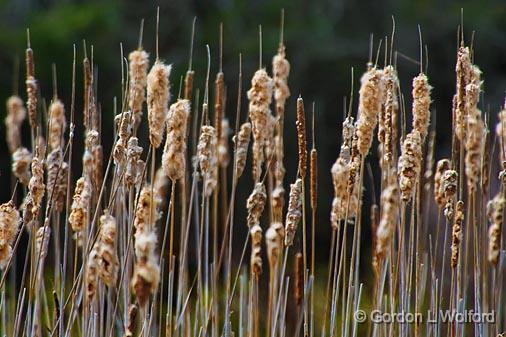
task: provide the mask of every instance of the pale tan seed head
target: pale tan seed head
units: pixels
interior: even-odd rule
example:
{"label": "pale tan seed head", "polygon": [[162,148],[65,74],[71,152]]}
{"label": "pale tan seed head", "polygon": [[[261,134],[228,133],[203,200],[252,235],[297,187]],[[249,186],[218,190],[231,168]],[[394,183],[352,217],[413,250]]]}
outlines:
{"label": "pale tan seed head", "polygon": [[229,137],[231,133],[229,122],[227,118],[223,118],[221,121],[221,134],[218,140],[218,162],[220,167],[225,168],[229,165],[230,160],[229,147]]}
{"label": "pale tan seed head", "polygon": [[9,150],[11,154],[15,152],[21,145],[21,128],[22,124],[26,117],[27,113],[22,100],[19,96],[13,95],[8,98],[7,103],[7,115],[5,119],[6,131],[6,139]]}
{"label": "pale tan seed head", "polygon": [[399,204],[399,190],[397,184],[393,183],[384,189],[381,195],[381,216],[376,235],[376,248],[375,255],[380,262],[386,255],[390,246],[390,243],[394,235],[398,218],[400,205]]}
{"label": "pale tan seed head", "polygon": [[167,137],[162,158],[162,166],[166,175],[173,181],[183,178],[186,168],[186,150],[187,144],[186,135],[188,118],[190,114],[190,102],[186,99],[178,99],[175,103],[170,106],[169,112],[167,118]]}
{"label": "pale tan seed head", "polygon": [[132,111],[134,119],[134,125],[137,129],[141,121],[142,117],[142,106],[145,100],[145,93],[147,81],[147,72],[149,64],[149,54],[142,49],[132,51],[129,55],[129,109]]}
{"label": "pale tan seed head", "polygon": [[252,274],[258,277],[262,272],[262,259],[261,254],[262,232],[262,228],[257,224],[250,228],[251,248],[251,257],[250,262],[251,270]]}
{"label": "pale tan seed head", "polygon": [[251,134],[251,124],[248,122],[244,122],[241,126],[239,131],[237,135],[232,138],[236,144],[236,179],[238,179],[242,174],[245,168],[248,150]]}
{"label": "pale tan seed head", "polygon": [[452,269],[456,267],[458,263],[461,237],[462,226],[464,222],[464,205],[463,201],[458,201],[456,204],[456,210],[453,223],[452,230],[451,258],[451,267]]}
{"label": "pale tan seed head", "polygon": [[466,121],[468,112],[466,106],[467,102],[466,93],[466,87],[470,80],[471,64],[469,49],[468,47],[460,46],[457,53],[456,74],[456,89],[454,109],[455,125],[455,133],[460,141],[464,141],[466,126]]}
{"label": "pale tan seed head", "polygon": [[419,182],[419,177],[421,168],[422,156],[422,139],[418,130],[412,130],[406,137],[402,145],[401,152],[398,162],[398,172],[399,184],[402,200],[406,202],[412,198],[415,191],[416,186]]}
{"label": "pale tan seed head", "polygon": [[19,226],[21,222],[19,211],[16,208],[12,200],[10,202],[4,203],[0,205],[0,268],[4,268],[9,260],[12,253],[12,245]]}
{"label": "pale tan seed head", "polygon": [[420,134],[421,140],[423,144],[427,135],[430,122],[430,107],[431,99],[430,94],[432,89],[428,82],[428,77],[423,73],[421,73],[413,79],[413,87],[412,91],[413,103],[412,107],[413,121],[413,130],[417,130]]}
{"label": "pale tan seed head", "polygon": [[89,209],[91,200],[92,188],[91,183],[88,178],[82,177],[77,180],[73,197],[73,201],[71,207],[71,211],[69,217],[69,223],[71,226],[73,231],[79,232],[83,230],[88,223],[89,219]]}
{"label": "pale tan seed head", "polygon": [[247,200],[247,212],[248,210],[247,219],[247,224],[249,228],[251,228],[256,225],[259,225],[261,216],[263,212],[265,205],[267,196],[265,187],[262,182],[258,182],[255,186],[252,192]]}
{"label": "pale tan seed head", "polygon": [[398,95],[399,79],[398,81],[397,73],[393,66],[390,65],[384,68],[384,76],[383,107],[380,113],[378,129],[378,139],[383,146],[383,158],[386,162],[390,162],[393,156],[394,150],[397,140],[397,123],[399,106]]}
{"label": "pale tan seed head", "polygon": [[59,147],[63,147],[63,135],[66,129],[66,125],[65,110],[62,101],[56,98],[51,104],[49,108],[50,121],[49,122],[49,130],[48,138],[49,148],[54,150]]}
{"label": "pale tan seed head", "polygon": [[100,229],[97,249],[98,255],[98,259],[97,263],[99,268],[98,270],[98,274],[100,278],[106,285],[110,287],[115,285],[119,268],[119,261],[116,248],[117,242],[117,226],[116,219],[106,211],[100,218]]}
{"label": "pale tan seed head", "polygon": [[444,207],[446,200],[445,201],[444,190],[442,189],[443,183],[443,175],[446,171],[450,169],[451,165],[450,161],[447,159],[442,159],[437,162],[435,175],[434,176],[434,196],[436,203],[441,210]]}
{"label": "pale tan seed head", "polygon": [[165,123],[168,111],[168,104],[170,97],[170,85],[169,78],[171,71],[171,66],[157,60],[147,76],[147,103],[148,113],[149,135],[150,142],[154,148],[158,148],[161,144],[165,128]]}
{"label": "pale tan seed head", "polygon": [[284,232],[284,227],[282,223],[277,221],[272,223],[266,232],[265,236],[267,249],[267,253],[270,269],[272,273],[274,269],[277,266],[283,246]]}
{"label": "pale tan seed head", "polygon": [[30,165],[32,159],[32,155],[27,149],[23,147],[19,147],[12,155],[12,171],[14,176],[18,179],[20,183],[24,185],[28,185],[31,176]]}
{"label": "pale tan seed head", "polygon": [[285,246],[289,246],[293,244],[298,225],[302,217],[302,181],[299,177],[294,183],[290,185],[289,201],[288,205],[288,209],[285,222]]}
{"label": "pale tan seed head", "polygon": [[205,196],[210,196],[213,192],[217,184],[218,163],[217,162],[217,137],[215,128],[208,125],[206,125],[201,127],[201,132],[197,148],[198,159],[204,182],[204,192]]}
{"label": "pale tan seed head", "polygon": [[492,200],[490,200],[487,206],[489,220],[491,224],[489,228],[488,235],[488,260],[492,265],[496,266],[498,262],[501,246],[501,237],[503,221],[503,216],[504,210],[506,206],[506,200],[502,193],[498,193]]}

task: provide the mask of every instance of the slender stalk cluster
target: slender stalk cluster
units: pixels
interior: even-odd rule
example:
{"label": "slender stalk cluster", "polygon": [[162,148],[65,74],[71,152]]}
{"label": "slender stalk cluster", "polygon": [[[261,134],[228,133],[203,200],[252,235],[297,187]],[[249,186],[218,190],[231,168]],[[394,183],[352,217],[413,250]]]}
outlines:
{"label": "slender stalk cluster", "polygon": [[26,117],[27,113],[22,100],[19,96],[15,95],[9,97],[7,101],[7,117],[5,118],[6,134],[6,140],[10,153],[13,154],[21,145],[21,128],[22,124]]}
{"label": "slender stalk cluster", "polygon": [[12,254],[12,245],[20,223],[21,222],[20,215],[14,204],[12,200],[10,202],[4,203],[0,205],[0,268],[4,269],[6,265]]}
{"label": "slender stalk cluster", "polygon": [[154,148],[158,148],[161,144],[164,133],[165,125],[168,109],[168,104],[170,97],[170,85],[169,78],[171,71],[171,66],[157,60],[147,76],[147,105],[148,111],[149,139],[151,144]]}
{"label": "slender stalk cluster", "polygon": [[142,106],[145,100],[145,93],[147,81],[147,72],[149,64],[149,56],[147,52],[142,49],[137,49],[139,50],[132,51],[129,55],[129,107],[133,114],[134,122],[134,127],[137,128],[140,124],[142,117]]}
{"label": "slender stalk cluster", "polygon": [[167,137],[162,158],[162,166],[166,175],[172,180],[174,181],[182,178],[186,169],[186,139],[187,123],[190,112],[190,102],[186,99],[178,99],[177,102],[173,103],[170,107],[167,118]]}

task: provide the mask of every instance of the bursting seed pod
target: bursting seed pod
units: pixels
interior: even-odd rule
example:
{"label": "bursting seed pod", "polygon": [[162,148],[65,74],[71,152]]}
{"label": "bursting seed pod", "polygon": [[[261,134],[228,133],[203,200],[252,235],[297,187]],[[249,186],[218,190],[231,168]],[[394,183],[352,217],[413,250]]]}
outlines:
{"label": "bursting seed pod", "polygon": [[396,228],[398,213],[399,215],[399,197],[398,195],[399,191],[396,183],[394,183],[384,189],[381,195],[381,217],[376,234],[376,248],[375,255],[378,261],[381,261],[386,255]]}
{"label": "bursting seed pod", "polygon": [[449,222],[453,217],[453,212],[454,196],[456,195],[458,183],[458,175],[457,171],[453,170],[447,170],[443,173],[442,180],[442,184],[440,188],[445,199],[444,214]]}
{"label": "bursting seed pod", "polygon": [[71,206],[71,210],[69,218],[69,222],[74,232],[79,232],[83,231],[89,219],[89,209],[91,198],[91,190],[92,188],[89,179],[85,177],[81,177],[77,181],[73,197],[73,201]]}
{"label": "bursting seed pod", "polygon": [[268,229],[265,236],[266,240],[267,252],[268,259],[271,272],[273,271],[279,260],[281,252],[283,246],[284,232],[284,225],[280,222],[273,222]]}
{"label": "bursting seed pod", "polygon": [[12,171],[15,177],[19,180],[22,185],[28,185],[31,176],[30,165],[32,159],[32,155],[27,149],[23,147],[19,147],[12,155]]}
{"label": "bursting seed pod", "polygon": [[250,228],[251,246],[251,262],[250,260],[252,274],[258,277],[262,272],[262,259],[261,254],[262,232],[262,228],[257,224]]}
{"label": "bursting seed pod", "polygon": [[502,194],[499,193],[487,204],[489,221],[491,222],[488,233],[488,260],[492,265],[497,266],[500,251],[501,243],[501,236],[503,220],[503,216],[504,210],[506,206],[506,200]]}
{"label": "bursting seed pod", "polygon": [[290,185],[289,201],[287,213],[285,223],[285,246],[289,246],[293,244],[297,227],[301,219],[302,215],[301,206],[302,208],[302,181],[299,177],[294,183]]}
{"label": "bursting seed pod", "polygon": [[342,157],[338,157],[331,170],[334,189],[334,196],[331,213],[331,224],[333,229],[337,229],[340,220],[344,220],[348,215],[348,219],[354,218],[358,209],[358,203],[357,192],[358,188],[356,183],[354,186],[352,193],[349,193],[348,188],[351,170],[351,165],[345,161]]}
{"label": "bursting seed pod", "polygon": [[[147,185],[143,187],[140,193],[139,199],[135,213],[134,223],[133,223],[136,233],[141,232],[146,232],[148,227],[152,227],[152,226],[161,216],[158,210],[158,206],[161,201],[159,197],[156,193],[153,195],[151,185]],[[153,189],[153,192],[156,192],[156,189]]]}
{"label": "bursting seed pod", "polygon": [[26,113],[27,113],[22,100],[19,96],[14,95],[9,97],[7,101],[7,117],[5,118],[6,132],[6,140],[10,153],[13,154],[21,145],[21,128],[22,124],[26,117]]}
{"label": "bursting seed pod", "polygon": [[421,136],[418,130],[412,130],[406,137],[402,145],[402,151],[398,161],[398,166],[399,184],[402,200],[406,202],[412,198],[419,179],[419,175],[421,168],[422,155]]}
{"label": "bursting seed pod", "polygon": [[432,88],[428,83],[428,77],[423,73],[421,73],[413,79],[413,87],[412,91],[413,101],[412,109],[413,117],[413,123],[412,128],[420,133],[421,144],[423,144],[427,135],[430,122],[430,105],[431,101],[430,94]]}
{"label": "bursting seed pod", "polygon": [[174,181],[182,178],[186,169],[186,136],[187,122],[190,112],[190,102],[186,99],[178,99],[175,103],[170,106],[169,112],[167,118],[167,137],[162,158],[162,166],[166,175],[172,180]]}
{"label": "bursting seed pod", "polygon": [[437,162],[435,175],[434,176],[434,196],[436,203],[441,210],[444,206],[446,201],[445,202],[444,190],[442,189],[443,183],[443,175],[446,171],[450,169],[451,165],[450,161],[447,159],[442,159]]}
{"label": "bursting seed pod", "polygon": [[63,146],[62,141],[63,137],[66,127],[66,122],[64,105],[60,100],[56,98],[51,104],[49,108],[50,121],[49,126],[49,131],[48,138],[49,148],[53,150]]}
{"label": "bursting seed pod", "polygon": [[197,153],[200,167],[204,181],[204,192],[205,196],[210,196],[213,192],[217,184],[217,170],[218,166],[217,159],[217,140],[216,131],[214,127],[207,125],[201,127],[201,133],[197,148]]}
{"label": "bursting seed pod", "polygon": [[128,140],[131,135],[131,123],[132,115],[130,111],[126,111],[115,116],[115,120],[118,124],[118,133],[119,137],[116,141],[113,152],[114,163],[120,167],[125,165],[126,157],[126,153],[128,144]]}
{"label": "bursting seed pod", "polygon": [[4,203],[0,205],[0,268],[4,268],[6,265],[12,254],[12,244],[14,240],[19,225],[21,221],[19,212],[16,208],[12,200],[10,202]]}
{"label": "bursting seed pod", "polygon": [[451,268],[455,268],[458,264],[461,236],[462,226],[464,222],[464,205],[463,201],[458,201],[456,204],[456,211],[452,228],[452,233],[451,256]]}
{"label": "bursting seed pod", "polygon": [[116,219],[112,216],[106,210],[100,218],[100,229],[99,238],[97,244],[97,250],[98,258],[97,256],[98,275],[105,284],[110,287],[115,285],[119,268],[119,262],[116,249],[117,231]]}
{"label": "bursting seed pod", "polygon": [[253,178],[255,182],[259,181],[261,175],[262,165],[264,161],[264,150],[266,135],[268,119],[271,112],[269,107],[272,99],[273,82],[264,69],[258,69],[255,73],[251,81],[251,87],[247,94],[249,101],[249,116],[252,124],[253,142]]}
{"label": "bursting seed pod", "polygon": [[39,155],[39,147],[37,146],[35,151],[35,155],[32,160],[31,169],[32,175],[28,184],[28,190],[29,196],[28,196],[31,201],[31,208],[30,212],[33,214],[33,218],[37,219],[41,206],[45,190],[43,161]]}
{"label": "bursting seed pod", "polygon": [[127,163],[125,175],[125,179],[127,187],[131,187],[139,183],[140,177],[142,175],[142,171],[144,167],[144,162],[140,159],[143,149],[141,146],[138,146],[138,137],[132,137],[128,140],[127,155]]}
{"label": "bursting seed pod", "polygon": [[57,211],[61,212],[65,203],[67,187],[68,168],[68,164],[63,161],[63,154],[61,148],[57,148],[50,152],[46,160],[47,172],[47,201],[51,200]]}
{"label": "bursting seed pod", "polygon": [[290,70],[290,64],[286,58],[285,47],[282,43],[279,45],[277,54],[273,57],[272,64],[273,73],[274,89],[274,96],[276,103],[276,111],[277,117],[279,117],[281,122],[284,117],[285,102],[290,96],[290,91],[287,83]]}
{"label": "bursting seed pod", "polygon": [[134,127],[137,128],[140,124],[142,117],[142,106],[145,100],[145,93],[147,81],[147,72],[149,64],[149,54],[142,49],[132,51],[129,55],[129,107],[133,114],[134,122]]}
{"label": "bursting seed pod", "polygon": [[146,231],[148,232],[142,231],[135,234],[135,252],[136,258],[132,280],[131,282],[134,293],[140,306],[143,307],[147,303],[149,296],[155,294],[160,278],[160,267],[158,263],[158,258],[155,253],[155,250],[157,242],[156,234],[151,230]]}
{"label": "bursting seed pod", "polygon": [[241,126],[239,131],[237,135],[232,138],[236,144],[236,169],[235,167],[236,173],[236,179],[238,179],[242,174],[244,170],[246,163],[247,156],[251,133],[251,124],[248,122],[244,122]]}
{"label": "bursting seed pod", "polygon": [[471,65],[469,49],[468,47],[460,46],[457,53],[456,74],[456,92],[454,102],[455,133],[460,141],[463,141],[465,136],[467,112],[466,105],[466,87],[470,79]]}
{"label": "bursting seed pod", "polygon": [[359,102],[357,126],[357,143],[358,151],[361,156],[366,156],[369,151],[372,144],[374,130],[376,127],[378,119],[378,115],[381,109],[382,96],[384,84],[383,81],[383,71],[375,68],[371,68],[361,77],[361,87],[359,93]]}
{"label": "bursting seed pod", "polygon": [[251,228],[256,225],[260,224],[260,218],[263,212],[265,205],[267,196],[266,195],[266,190],[264,185],[262,182],[258,182],[255,186],[252,192],[247,200],[247,209],[248,213],[247,218],[247,224],[249,228]]}
{"label": "bursting seed pod", "polygon": [[378,136],[379,141],[383,144],[383,157],[385,161],[389,162],[392,160],[395,144],[397,140],[397,122],[399,106],[397,90],[398,91],[399,82],[396,71],[393,66],[390,65],[384,68],[384,107],[381,112],[379,117]]}
{"label": "bursting seed pod", "polygon": [[147,76],[147,103],[148,111],[149,139],[151,144],[154,148],[158,148],[162,141],[168,109],[168,104],[170,97],[170,85],[169,78],[171,71],[171,66],[157,60]]}

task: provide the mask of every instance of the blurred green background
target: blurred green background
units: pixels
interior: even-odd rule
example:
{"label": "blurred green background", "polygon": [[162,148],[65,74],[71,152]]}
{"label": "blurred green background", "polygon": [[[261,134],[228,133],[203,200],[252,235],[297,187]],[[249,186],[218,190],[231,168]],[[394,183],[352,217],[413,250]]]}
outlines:
{"label": "blurred green background", "polygon": [[[329,171],[338,154],[343,110],[343,96],[349,96],[351,67],[355,70],[355,93],[368,58],[370,33],[374,34],[376,47],[379,39],[391,34],[393,14],[396,22],[395,50],[412,59],[419,59],[418,24],[428,51],[428,75],[433,88],[433,107],[437,131],[438,157],[447,154],[450,141],[451,98],[453,94],[457,27],[460,21],[460,10],[464,8],[465,37],[469,41],[474,30],[475,63],[483,69],[484,89],[483,109],[493,122],[503,100],[506,86],[506,1],[460,1],[439,0],[381,1],[338,0],[326,1],[292,0],[261,0],[255,1],[233,0],[181,1],[104,1],[2,0],[0,4],[0,98],[2,102],[17,89],[24,99],[24,49],[26,45],[26,28],[30,28],[32,45],[35,54],[36,72],[42,95],[48,102],[52,94],[51,65],[56,63],[58,78],[58,93],[68,108],[70,104],[73,44],[77,47],[76,147],[82,146],[81,95],[83,39],[94,49],[94,61],[98,76],[97,92],[102,112],[102,127],[106,135],[112,134],[113,96],[121,96],[120,42],[126,54],[137,46],[140,19],[145,18],[144,46],[154,60],[156,7],[160,5],[160,56],[174,66],[171,78],[173,95],[177,95],[180,79],[187,69],[192,20],[197,17],[194,57],[194,68],[196,72],[196,88],[203,89],[206,63],[205,45],[209,44],[212,56],[211,78],[216,73],[218,66],[218,42],[220,21],[224,26],[224,69],[228,91],[227,113],[233,122],[237,89],[238,55],[242,52],[244,63],[244,88],[248,88],[251,77],[258,64],[258,24],[263,28],[263,62],[270,71],[272,57],[276,51],[279,35],[280,9],[285,8],[285,41],[291,68],[289,83],[292,94],[287,107],[286,136],[286,184],[293,180],[296,172],[295,100],[299,93],[305,98],[307,112],[313,100],[316,104],[316,141],[319,152],[319,170],[320,178],[318,239],[320,243],[319,261],[325,261],[330,230],[328,218],[333,193]],[[406,58],[398,58],[398,67],[407,107],[411,104],[410,94],[411,78],[419,72],[419,66]],[[10,180],[10,158],[4,139],[4,125],[2,121],[0,137],[0,178],[5,187]],[[238,209],[243,209],[245,199],[251,190],[251,181],[245,178],[238,196]],[[9,190],[4,188],[0,193],[2,202],[10,198]],[[107,155],[113,139],[103,138]],[[16,60],[20,61],[18,86],[16,87]],[[365,190],[366,204],[370,199],[373,191]],[[363,235],[366,248],[370,235]],[[5,107],[0,112],[1,121],[5,116]],[[243,104],[243,119],[247,105]],[[78,149],[74,160],[79,161]],[[81,170],[73,172],[76,177]]]}

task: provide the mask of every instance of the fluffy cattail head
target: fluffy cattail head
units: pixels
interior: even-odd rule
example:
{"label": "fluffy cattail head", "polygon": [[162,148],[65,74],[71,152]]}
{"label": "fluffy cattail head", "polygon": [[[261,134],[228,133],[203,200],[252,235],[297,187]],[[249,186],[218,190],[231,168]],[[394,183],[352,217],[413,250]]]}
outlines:
{"label": "fluffy cattail head", "polygon": [[169,111],[167,119],[167,137],[162,159],[162,166],[166,175],[174,181],[183,177],[186,169],[186,136],[187,122],[190,111],[190,102],[186,99],[178,99],[178,101],[171,105]]}
{"label": "fluffy cattail head", "polygon": [[127,187],[131,187],[139,183],[141,179],[142,173],[144,166],[144,162],[140,158],[143,151],[142,147],[138,145],[138,137],[131,137],[128,141],[127,152],[127,165],[125,175],[125,179]]}
{"label": "fluffy cattail head", "polygon": [[[152,191],[152,187],[149,185],[145,185],[141,191],[140,194],[135,214],[134,224],[135,230],[141,232],[145,232],[148,228],[152,227],[155,222],[159,219],[160,215],[158,209],[158,204],[160,201],[158,195],[153,195]],[[153,190],[154,193],[157,190]]]}
{"label": "fluffy cattail head", "polygon": [[378,136],[379,141],[383,144],[383,158],[386,162],[390,162],[392,159],[397,138],[397,122],[399,106],[398,97],[398,93],[399,82],[396,71],[393,66],[390,65],[384,68],[384,105],[379,117]]}
{"label": "fluffy cattail head", "polygon": [[306,134],[305,117],[303,100],[300,96],[297,100],[297,115],[296,126],[297,130],[298,150],[298,170],[300,177],[304,179],[306,174],[307,166],[307,153]]}
{"label": "fluffy cattail head", "polygon": [[266,239],[267,253],[269,264],[272,273],[278,263],[283,245],[284,233],[284,225],[280,222],[273,222],[268,229],[265,236]]}
{"label": "fluffy cattail head", "polygon": [[152,231],[139,231],[135,237],[135,246],[136,262],[134,268],[134,272],[132,280],[132,288],[139,304],[142,308],[147,303],[149,296],[155,294],[160,278],[160,268],[158,264],[158,259],[155,253],[155,246],[157,241],[155,233]]}
{"label": "fluffy cattail head", "polygon": [[21,146],[21,126],[23,122],[26,117],[26,110],[24,107],[23,102],[19,96],[15,95],[9,97],[7,101],[7,117],[5,118],[6,132],[6,139],[10,152],[13,153]]}
{"label": "fluffy cattail head", "polygon": [[429,85],[427,76],[423,73],[421,73],[413,79],[413,87],[412,91],[413,101],[412,109],[413,119],[413,129],[418,131],[420,135],[422,143],[423,143],[427,135],[430,121],[430,110],[431,97],[430,99],[431,86]]}
{"label": "fluffy cattail head", "polygon": [[419,174],[421,169],[422,155],[422,141],[420,133],[416,130],[412,130],[406,137],[403,143],[401,156],[399,158],[398,165],[399,185],[403,201],[407,202],[412,198],[416,186],[419,181]]}
{"label": "fluffy cattail head", "polygon": [[244,122],[241,126],[239,131],[237,135],[232,138],[236,144],[236,163],[235,167],[236,173],[236,179],[238,179],[242,174],[244,170],[246,163],[247,156],[251,133],[251,124],[248,122]]}
{"label": "fluffy cattail head", "polygon": [[160,61],[156,61],[147,76],[147,103],[148,111],[149,133],[149,137],[151,145],[156,148],[160,146],[163,136],[168,108],[168,104],[170,97],[170,88],[169,77],[171,70],[171,65],[166,65]]}
{"label": "fluffy cattail head", "polygon": [[353,189],[350,194],[348,187],[352,168],[351,164],[341,157],[338,157],[331,170],[334,189],[334,196],[331,213],[331,224],[334,230],[338,228],[339,221],[345,220],[346,216],[350,219],[355,217],[358,209],[358,203],[357,192],[358,188],[356,183],[353,184]]}
{"label": "fluffy cattail head", "polygon": [[247,224],[250,228],[260,223],[260,218],[263,212],[265,206],[266,200],[266,190],[264,185],[262,182],[258,182],[255,186],[252,192],[247,200],[247,209],[248,213],[247,218]]}
{"label": "fluffy cattail head", "polygon": [[285,201],[285,190],[282,185],[279,185],[272,191],[271,196],[271,203],[273,219],[276,221],[282,221],[282,214]]}
{"label": "fluffy cattail head", "polygon": [[221,133],[218,142],[218,161],[219,165],[223,168],[227,167],[230,161],[229,146],[228,147],[229,141],[229,137],[231,132],[228,119],[227,118],[223,118],[220,123],[221,125]]}
{"label": "fluffy cattail head", "polygon": [[109,287],[113,286],[116,282],[119,266],[119,262],[116,249],[117,231],[116,219],[112,216],[111,216],[106,209],[105,214],[100,217],[100,231],[99,240],[97,244],[98,258],[99,276],[104,283]]}
{"label": "fluffy cattail head", "polygon": [[285,246],[292,246],[297,228],[302,216],[301,206],[302,208],[302,180],[299,178],[292,184],[290,186],[289,200],[288,209],[285,222]]}
{"label": "fluffy cattail head", "polygon": [[378,119],[378,115],[381,109],[383,86],[383,71],[375,68],[371,68],[361,77],[361,87],[359,93],[359,102],[357,126],[357,145],[359,154],[363,156],[367,155],[371,147],[374,133]]}
{"label": "fluffy cattail head", "polygon": [[149,57],[148,53],[141,49],[133,51],[129,54],[129,107],[133,114],[135,127],[138,127],[141,121],[142,115],[142,108],[145,98],[145,91],[147,79],[147,72],[149,64]]}
{"label": "fluffy cattail head", "polygon": [[251,268],[252,274],[258,277],[262,272],[261,244],[262,240],[262,228],[257,224],[250,228],[251,246]]}
{"label": "fluffy cattail head", "polygon": [[217,184],[217,137],[215,128],[209,125],[205,125],[201,127],[201,132],[197,148],[197,153],[199,161],[199,165],[204,179],[204,194],[209,197],[213,192]]}
{"label": "fluffy cattail head", "polygon": [[456,210],[453,224],[452,229],[452,233],[451,256],[451,268],[455,268],[457,266],[459,258],[459,254],[461,237],[462,226],[464,222],[464,205],[463,201],[458,201],[456,204]]}
{"label": "fluffy cattail head", "polygon": [[71,212],[69,218],[69,223],[74,231],[79,232],[83,230],[88,222],[90,202],[91,200],[92,188],[91,183],[87,177],[82,177],[77,180],[71,208]]}
{"label": "fluffy cattail head", "polygon": [[500,192],[487,204],[489,220],[491,223],[488,233],[489,242],[488,243],[488,260],[492,265],[496,266],[498,262],[501,245],[501,234],[502,230],[503,218],[504,209],[506,205],[506,201],[504,197]]}
{"label": "fluffy cattail head", "polygon": [[273,77],[275,88],[274,93],[274,97],[276,101],[276,108],[278,116],[282,118],[284,111],[284,106],[286,101],[290,95],[290,91],[287,82],[290,70],[290,64],[286,58],[284,45],[280,45],[278,49],[278,53],[274,56],[272,61]]}
{"label": "fluffy cattail head", "polygon": [[126,160],[127,142],[131,135],[131,127],[132,113],[129,111],[125,111],[119,114],[115,118],[115,120],[118,125],[118,133],[119,137],[116,142],[114,148],[113,153],[114,163],[119,166],[123,166]]}
{"label": "fluffy cattail head", "polygon": [[376,234],[376,245],[375,256],[379,263],[386,255],[396,228],[397,220],[399,212],[399,190],[396,183],[393,183],[383,190],[381,197],[381,217]]}
{"label": "fluffy cattail head", "polygon": [[4,268],[10,257],[12,253],[12,248],[11,246],[14,239],[19,226],[21,220],[20,215],[14,204],[12,200],[10,202],[4,203],[0,205],[0,268]]}
{"label": "fluffy cattail head", "polygon": [[15,177],[19,180],[21,184],[26,185],[28,184],[31,176],[30,165],[32,159],[32,155],[27,149],[23,147],[19,147],[12,155],[12,171]]}
{"label": "fluffy cattail head", "polygon": [[456,89],[454,109],[455,127],[455,132],[459,140],[463,141],[465,136],[467,112],[466,105],[466,93],[465,88],[469,81],[470,77],[471,65],[469,49],[468,47],[461,46],[458,50],[457,54],[456,73]]}
{"label": "fluffy cattail head", "polygon": [[434,196],[436,203],[441,210],[445,206],[445,201],[444,190],[442,189],[443,183],[443,175],[446,171],[450,169],[451,165],[450,161],[447,159],[442,159],[437,162],[435,175],[434,176]]}
{"label": "fluffy cattail head", "polygon": [[61,212],[65,203],[67,188],[68,168],[68,164],[63,161],[63,154],[61,148],[57,148],[52,151],[49,154],[46,161],[47,169],[47,200],[52,202],[58,212]]}
{"label": "fluffy cattail head", "polygon": [[59,99],[55,99],[51,104],[49,108],[50,120],[48,139],[50,149],[55,149],[59,147],[63,147],[62,141],[63,137],[66,127],[66,122],[64,105]]}

